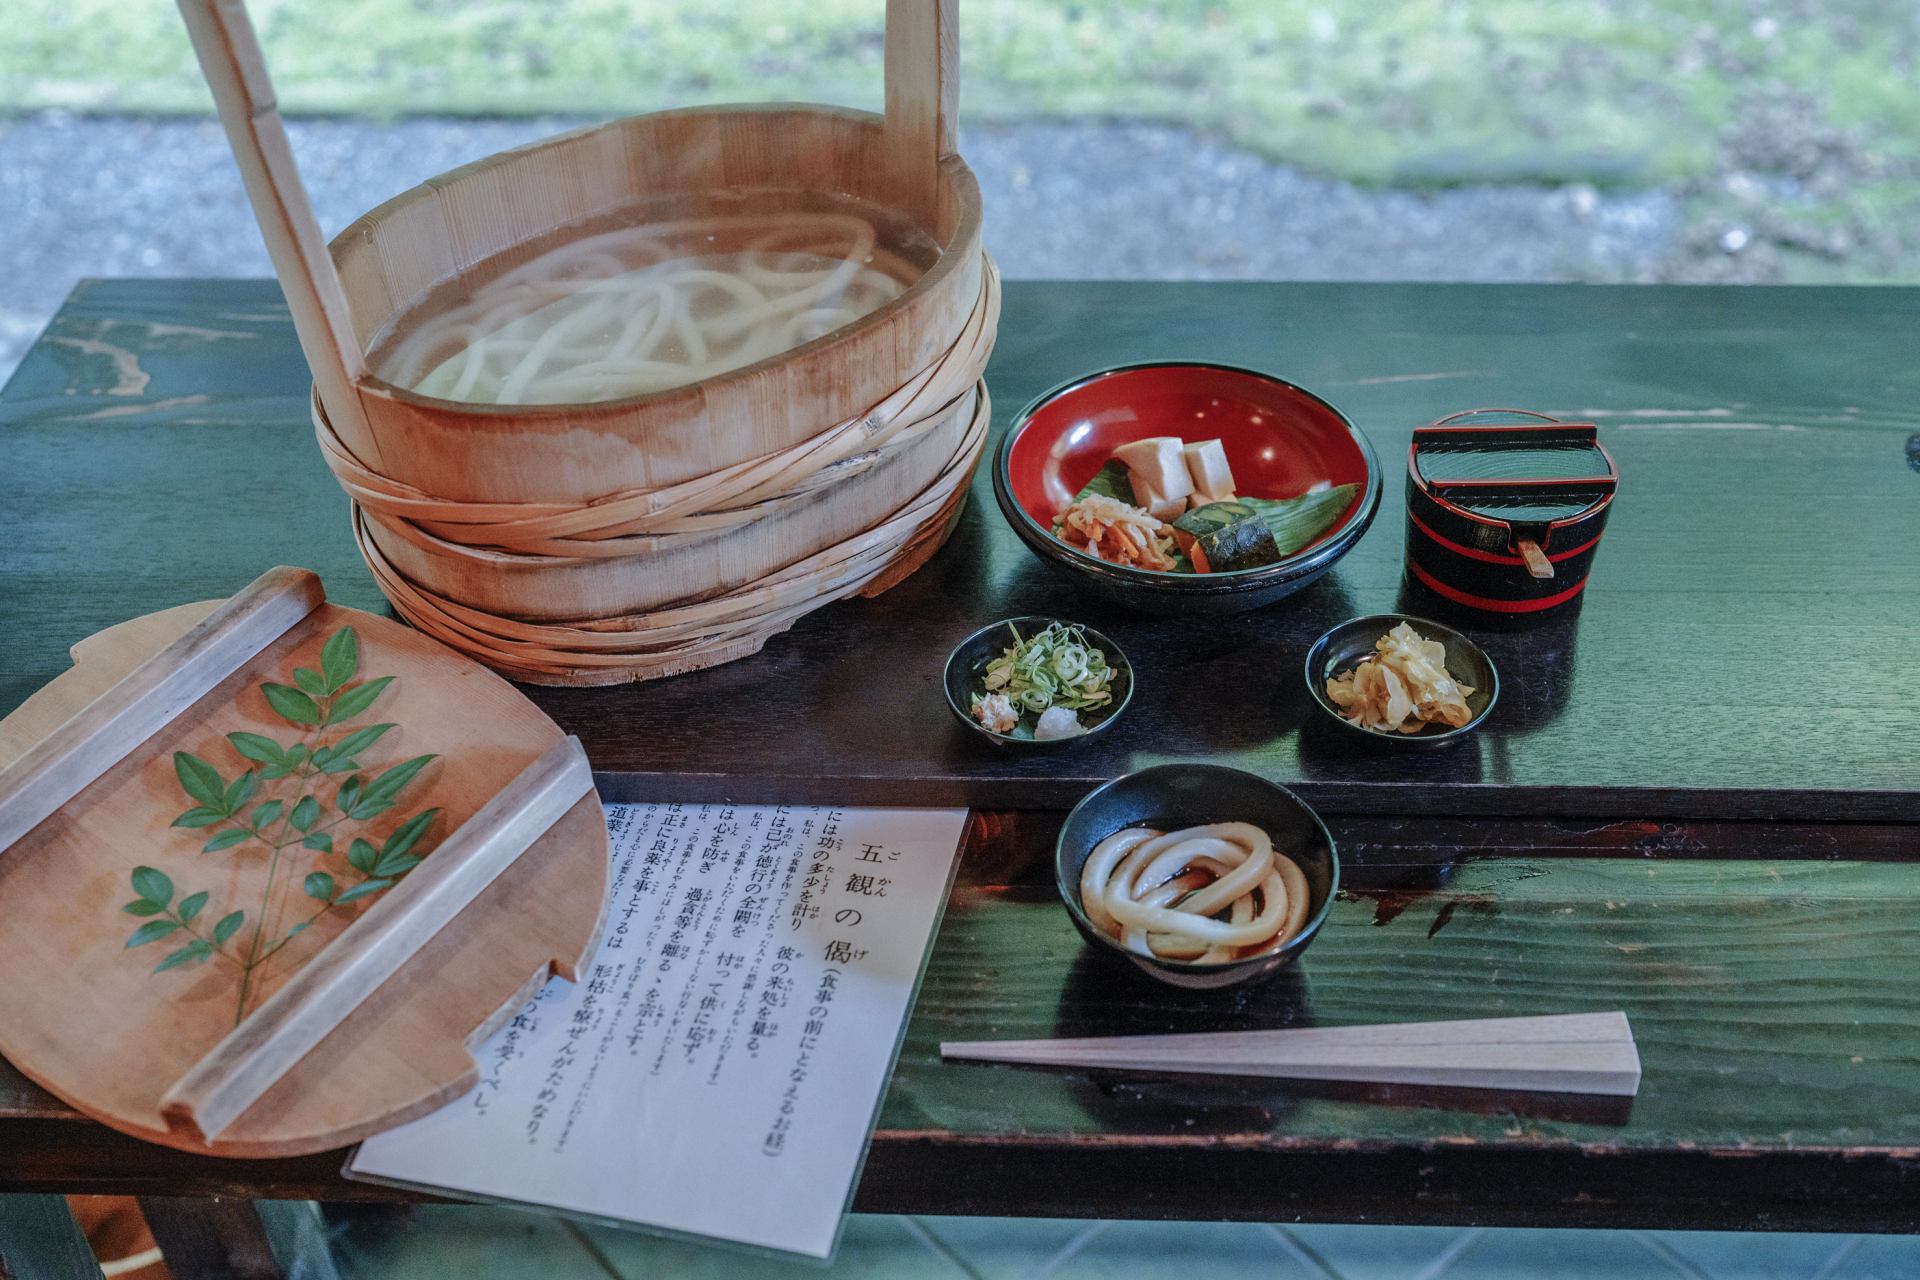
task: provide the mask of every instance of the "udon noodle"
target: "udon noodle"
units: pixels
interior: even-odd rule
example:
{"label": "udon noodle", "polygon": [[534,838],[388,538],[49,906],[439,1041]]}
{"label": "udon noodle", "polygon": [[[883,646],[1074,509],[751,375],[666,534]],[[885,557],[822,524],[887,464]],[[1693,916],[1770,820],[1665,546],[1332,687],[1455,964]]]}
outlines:
{"label": "udon noodle", "polygon": [[734,213],[623,227],[587,236],[550,250],[477,288],[465,301],[429,315],[393,346],[380,368],[387,381],[439,398],[470,403],[526,404],[579,403],[642,395],[702,380],[785,352],[854,321],[899,295],[919,270],[879,241],[873,223],[849,212]]}
{"label": "udon noodle", "polygon": [[1268,954],[1283,948],[1304,928],[1312,894],[1300,866],[1273,848],[1269,835],[1254,824],[1221,822],[1166,832],[1147,826],[1124,828],[1098,843],[1083,866],[1079,888],[1082,906],[1093,925],[1139,955],[1214,964]]}

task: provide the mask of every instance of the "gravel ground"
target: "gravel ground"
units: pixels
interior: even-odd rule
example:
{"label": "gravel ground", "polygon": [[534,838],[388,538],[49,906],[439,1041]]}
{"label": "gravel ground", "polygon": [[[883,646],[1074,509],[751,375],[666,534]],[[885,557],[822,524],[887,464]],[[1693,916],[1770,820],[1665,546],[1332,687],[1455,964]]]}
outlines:
{"label": "gravel ground", "polygon": [[[1461,187],[1428,194],[1368,189],[1315,177],[1175,128],[1138,124],[1075,123],[998,126],[971,130],[961,141],[984,189],[990,245],[1008,277],[1566,281],[1697,279],[1698,233],[1689,231],[1681,197],[1671,191],[1603,192],[1586,185]],[[87,276],[268,275],[270,270],[219,127],[210,121],[78,117],[51,113],[0,124],[0,281],[0,377],[6,376],[77,278]],[[328,234],[399,190],[461,163],[556,132],[574,122],[421,119],[391,123],[335,120],[293,123],[293,146]]]}

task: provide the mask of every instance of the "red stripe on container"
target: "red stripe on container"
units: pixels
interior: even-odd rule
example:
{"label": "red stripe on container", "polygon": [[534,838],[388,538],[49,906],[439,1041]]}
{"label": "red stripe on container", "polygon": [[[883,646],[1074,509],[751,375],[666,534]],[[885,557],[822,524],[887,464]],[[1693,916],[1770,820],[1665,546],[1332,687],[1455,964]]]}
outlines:
{"label": "red stripe on container", "polygon": [[[1453,552],[1484,562],[1518,566],[1526,563],[1522,557],[1502,555],[1471,548],[1453,541],[1441,535],[1421,521],[1418,516],[1409,511],[1408,516],[1411,522],[1429,538],[1439,545]],[[1594,538],[1578,547],[1566,551],[1548,555],[1548,560],[1557,563],[1581,554],[1595,545],[1601,536],[1596,534]]]}
{"label": "red stripe on container", "polygon": [[1423,568],[1410,557],[1406,563],[1418,580],[1444,598],[1465,606],[1492,612],[1511,613],[1529,613],[1551,608],[1569,601],[1584,589],[1588,579],[1583,578],[1575,585],[1550,597],[1527,600],[1499,600],[1467,593],[1443,583]]}

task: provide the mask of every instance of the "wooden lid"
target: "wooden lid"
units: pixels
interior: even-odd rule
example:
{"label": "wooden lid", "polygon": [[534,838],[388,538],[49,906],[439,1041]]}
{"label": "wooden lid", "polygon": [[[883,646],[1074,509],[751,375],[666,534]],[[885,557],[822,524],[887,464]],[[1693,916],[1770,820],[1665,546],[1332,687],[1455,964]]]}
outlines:
{"label": "wooden lid", "polygon": [[[376,969],[318,1024],[311,1016],[262,1087],[225,1092],[230,1122],[169,1104],[169,1093],[236,1040],[289,1030],[273,1003],[348,955],[357,965],[393,923],[421,922],[415,889],[444,888],[462,838],[485,826],[488,808],[535,764],[568,744],[555,724],[506,680],[394,620],[326,603],[312,573],[276,569],[232,601],[188,605],[122,624],[73,646],[74,666],[0,722],[0,912],[8,921],[9,946],[0,949],[0,1050],[20,1071],[86,1114],[133,1136],[192,1151],[259,1158],[336,1148],[443,1105],[481,1077],[471,1050],[554,974],[571,978],[598,941],[608,875],[608,839],[600,803],[589,787],[558,796],[509,863],[444,912],[445,927],[421,927],[396,969]],[[334,661],[333,674],[363,686],[394,678],[346,704],[347,683],[320,695],[338,727],[301,732],[262,686],[318,683],[328,640],[350,625],[357,638],[355,662]],[[354,767],[280,776],[260,763],[261,741],[325,744],[380,723],[378,741],[352,746]],[[237,823],[197,817],[211,783],[198,767],[243,794],[221,807],[266,829],[296,820],[314,843],[226,838]],[[340,800],[339,785],[430,753],[385,806]],[[349,845],[356,835],[393,864],[389,883],[345,895],[373,878]],[[393,837],[406,818],[434,808],[410,853],[424,856],[417,874]],[[273,959],[242,968],[258,919]],[[155,968],[195,938],[217,939],[222,946]],[[185,653],[198,683],[176,680]],[[177,751],[205,764],[183,767]]]}
{"label": "wooden lid", "polygon": [[1593,423],[1570,422],[1530,411],[1485,408],[1456,414],[1415,430],[1408,464],[1414,483],[1436,500],[1482,520],[1528,524],[1557,522],[1575,518],[1604,502],[1617,489],[1617,467],[1597,439],[1597,429]]}

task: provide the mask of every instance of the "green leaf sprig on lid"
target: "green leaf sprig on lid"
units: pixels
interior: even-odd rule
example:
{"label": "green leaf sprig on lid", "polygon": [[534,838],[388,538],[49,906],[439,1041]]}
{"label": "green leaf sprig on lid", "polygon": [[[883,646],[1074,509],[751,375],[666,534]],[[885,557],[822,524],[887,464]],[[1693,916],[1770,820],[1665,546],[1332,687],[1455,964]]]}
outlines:
{"label": "green leaf sprig on lid", "polygon": [[[396,725],[374,723],[329,735],[372,708],[393,681],[391,675],[359,680],[359,638],[351,626],[336,631],[323,646],[318,669],[297,667],[288,683],[266,681],[259,686],[268,708],[300,733],[292,743],[245,730],[228,733],[225,740],[245,765],[230,779],[214,764],[183,750],[173,755],[174,776],[192,805],[173,820],[172,827],[213,830],[201,846],[202,853],[263,857],[268,862],[265,888],[253,913],[233,908],[202,928],[210,896],[205,890],[177,899],[172,879],[154,867],[136,866],[130,876],[135,897],[120,910],[141,920],[125,943],[128,950],[168,939],[181,943],[155,965],[156,974],[217,959],[233,966],[240,975],[235,1025],[248,1013],[262,967],[315,921],[333,910],[369,900],[396,883],[422,861],[426,851],[414,851],[442,811],[427,808],[404,818],[378,838],[368,828],[399,804],[403,792],[437,756],[417,755],[373,772],[361,762]],[[313,855],[299,894],[276,905],[275,892],[284,859],[296,852]],[[301,902],[309,904],[291,924],[282,918]],[[344,850],[343,865],[324,866]]]}

